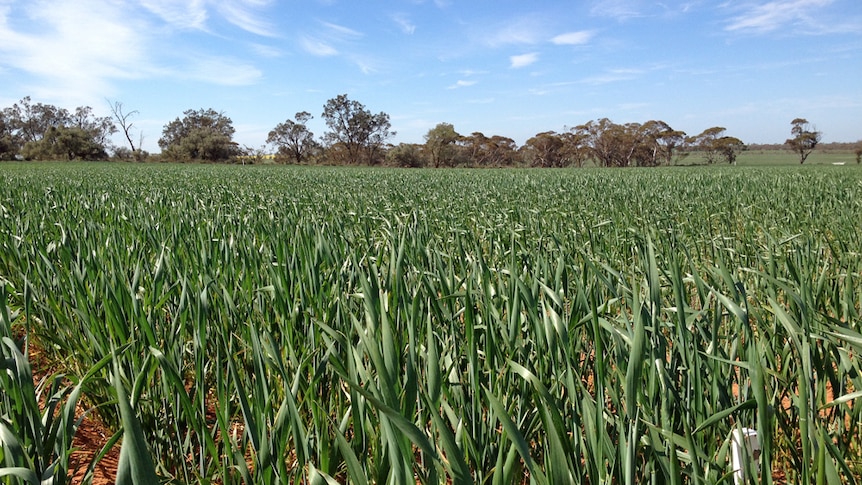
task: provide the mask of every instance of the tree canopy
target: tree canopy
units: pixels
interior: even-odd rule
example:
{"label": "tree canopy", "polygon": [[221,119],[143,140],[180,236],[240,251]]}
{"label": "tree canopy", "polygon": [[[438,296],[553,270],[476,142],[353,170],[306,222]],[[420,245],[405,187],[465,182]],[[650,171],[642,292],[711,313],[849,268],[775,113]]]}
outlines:
{"label": "tree canopy", "polygon": [[802,165],[821,140],[823,134],[814,128],[809,126],[809,122],[803,118],[796,118],[791,123],[792,126],[791,131],[792,138],[786,140],[785,142],[798,156]]}
{"label": "tree canopy", "polygon": [[13,159],[18,156],[27,160],[94,160],[107,158],[110,145],[109,136],[117,131],[110,117],[96,117],[89,106],[78,107],[72,112],[49,104],[33,103],[30,97],[26,97],[12,106],[4,109],[0,115],[0,159]]}
{"label": "tree canopy", "polygon": [[[213,109],[190,109],[164,126],[158,144],[162,151],[158,157],[170,161],[188,161],[262,163],[274,159],[276,163],[383,164],[404,167],[580,167],[587,163],[603,167],[651,167],[676,164],[690,154],[696,154],[695,162],[735,164],[739,154],[748,148],[740,139],[726,135],[724,126],[711,127],[692,137],[660,120],[619,124],[607,118],[596,119],[561,131],[543,131],[527,139],[522,146],[507,136],[476,131],[462,136],[451,123],[441,122],[428,130],[422,143],[386,144],[396,133],[392,130],[389,113],[374,113],[361,103],[342,94],[328,100],[321,115],[327,129],[317,140],[307,124],[314,118],[308,111],[301,111],[273,128],[259,149],[241,148],[234,140],[235,130],[231,118]],[[0,160],[88,160],[112,158],[120,160],[143,160],[149,155],[142,150],[143,134],[135,140],[132,119],[139,111],[125,111],[121,102],[108,101],[112,117],[97,117],[89,106],[78,107],[73,111],[25,98],[0,111]],[[822,140],[822,134],[803,117],[791,121],[791,136],[784,144],[803,164]],[[120,126],[127,147],[113,145],[110,138]],[[862,150],[859,145],[838,144],[855,152],[857,163],[862,163]],[[778,149],[778,144],[764,146]]]}
{"label": "tree canopy", "polygon": [[308,158],[311,152],[318,146],[314,139],[314,134],[306,126],[307,122],[314,117],[309,113],[304,111],[296,113],[293,120],[287,120],[279,124],[272,130],[268,133],[267,143],[273,144],[277,149],[277,160],[285,159],[298,164]]}
{"label": "tree canopy", "polygon": [[360,102],[349,99],[345,93],[327,101],[322,116],[329,130],[323,135],[322,139],[326,146],[331,149],[331,155],[348,164],[358,163],[375,164],[379,162],[384,142],[390,137],[396,134],[391,128],[389,115],[384,112],[373,114]]}
{"label": "tree canopy", "polygon": [[239,147],[233,140],[234,128],[231,119],[223,114],[212,109],[204,109],[194,110],[190,109],[185,111],[182,119],[178,118],[164,126],[162,137],[157,141],[162,150],[162,154],[166,159],[174,161],[227,161],[239,155]]}

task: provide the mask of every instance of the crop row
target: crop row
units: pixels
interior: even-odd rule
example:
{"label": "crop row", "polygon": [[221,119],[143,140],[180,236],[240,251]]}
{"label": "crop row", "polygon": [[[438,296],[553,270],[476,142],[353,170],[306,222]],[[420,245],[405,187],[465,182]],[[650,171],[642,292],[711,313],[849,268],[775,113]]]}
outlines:
{"label": "crop row", "polygon": [[[760,466],[765,484],[776,474],[796,483],[857,483],[862,469],[860,352],[862,172],[829,167],[769,169],[667,169],[648,171],[390,171],[370,169],[196,166],[12,165],[0,172],[0,313],[6,371],[0,410],[0,456],[10,479],[66,475],[77,399],[124,437],[120,473],[183,483],[645,483],[729,483],[730,433],[743,427],[758,429],[763,446]],[[37,340],[65,373],[41,384],[58,407],[72,401],[62,423],[54,425],[27,398],[41,390],[27,388],[26,344]]]}

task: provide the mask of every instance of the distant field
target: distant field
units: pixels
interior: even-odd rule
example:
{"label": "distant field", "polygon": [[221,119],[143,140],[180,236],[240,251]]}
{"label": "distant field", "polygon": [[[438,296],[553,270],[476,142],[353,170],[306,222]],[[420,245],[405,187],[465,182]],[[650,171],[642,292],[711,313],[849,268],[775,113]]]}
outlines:
{"label": "distant field", "polygon": [[[751,151],[745,151],[740,154],[737,161],[737,165],[742,166],[752,166],[799,165],[799,160],[798,155],[788,151],[772,150],[755,150]],[[815,150],[806,160],[804,165],[831,165],[835,163],[843,163],[846,165],[856,165],[855,154],[850,151],[823,151]],[[692,155],[681,160],[680,165],[697,164],[705,163],[698,155]]]}
{"label": "distant field", "polygon": [[216,165],[97,164],[0,164],[0,364],[2,442],[19,444],[0,450],[5,467],[34,468],[70,453],[62,434],[42,433],[31,376],[11,338],[25,334],[39,342],[58,371],[81,379],[84,398],[113,430],[126,429],[121,446],[135,445],[154,461],[155,475],[179,483],[729,483],[731,434],[745,426],[761,433],[763,475],[798,483],[819,475],[828,483],[860,483],[862,475],[862,253],[862,169],[841,154],[815,154],[800,168],[789,154],[744,153],[738,166],[607,169],[442,170]]}

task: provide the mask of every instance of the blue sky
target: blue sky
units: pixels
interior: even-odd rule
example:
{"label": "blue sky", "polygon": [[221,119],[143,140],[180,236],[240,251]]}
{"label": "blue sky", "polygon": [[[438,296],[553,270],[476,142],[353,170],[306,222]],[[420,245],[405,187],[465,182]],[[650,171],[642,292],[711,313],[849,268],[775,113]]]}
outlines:
{"label": "blue sky", "polygon": [[134,133],[143,133],[145,149],[156,151],[163,126],[189,109],[212,108],[232,118],[238,143],[258,148],[275,125],[304,110],[316,116],[308,125],[319,136],[326,129],[319,115],[326,100],[344,93],[374,112],[388,112],[397,135],[391,142],[423,142],[423,135],[439,122],[452,123],[460,134],[506,135],[520,144],[535,133],[569,127],[606,116],[618,124],[659,119],[691,135],[716,125],[747,143],[782,143],[790,134],[790,120],[803,116],[824,133],[824,142],[862,140],[862,4],[861,0],[683,1],[610,0],[606,1],[454,0],[188,0],[0,0],[0,107],[10,106],[24,96],[69,109],[88,104],[99,115],[109,115],[107,99],[123,102],[126,110],[137,110]]}

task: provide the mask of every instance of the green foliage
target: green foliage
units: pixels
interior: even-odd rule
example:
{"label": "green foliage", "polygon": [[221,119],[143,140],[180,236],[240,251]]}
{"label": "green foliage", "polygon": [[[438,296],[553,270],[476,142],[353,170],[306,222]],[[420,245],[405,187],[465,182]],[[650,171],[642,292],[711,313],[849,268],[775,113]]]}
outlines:
{"label": "green foliage", "polygon": [[411,168],[421,167],[425,165],[425,158],[424,158],[421,145],[402,143],[387,150],[386,156],[387,164],[391,166]]}
{"label": "green foliage", "polygon": [[[68,375],[90,375],[82,389],[107,422],[141,434],[131,438],[145,471],[147,453],[160,480],[184,483],[728,483],[730,435],[738,427],[756,427],[764,440],[762,467],[765,484],[774,470],[785,473],[789,483],[809,483],[813,477],[858,484],[862,451],[859,446],[862,333],[862,256],[859,252],[862,173],[855,167],[712,167],[645,170],[441,171],[251,166],[101,166],[75,165],[12,166],[0,174],[0,276],[9,281],[8,301],[25,310],[18,319],[60,360]],[[0,480],[23,476],[26,464],[0,469]],[[27,387],[23,380],[2,384],[17,393]]]}
{"label": "green foliage", "polygon": [[26,160],[93,160],[106,159],[107,155],[104,145],[97,142],[86,130],[76,127],[60,127],[50,127],[40,140],[26,142],[21,151],[22,157]]}
{"label": "green foliage", "polygon": [[335,149],[330,151],[330,155],[337,163],[346,164],[366,164],[373,165],[379,162],[383,154],[383,143],[390,137],[396,134],[391,128],[389,115],[383,112],[372,114],[362,103],[348,98],[345,93],[327,101],[322,116],[329,130],[322,138],[326,146]]}
{"label": "green foliage", "polygon": [[277,158],[279,161],[299,164],[308,159],[309,157],[318,146],[314,139],[314,134],[307,128],[306,123],[313,118],[309,112],[298,112],[295,116],[295,120],[288,120],[279,124],[268,134],[267,143],[274,144],[277,148]]}
{"label": "green foliage", "polygon": [[462,140],[462,136],[456,132],[453,125],[449,123],[438,123],[435,127],[429,130],[424,137],[426,142],[424,146],[429,155],[431,167],[449,167],[458,165],[459,151],[456,144]]}
{"label": "green foliage", "polygon": [[713,127],[705,130],[697,136],[688,138],[687,142],[691,149],[698,151],[704,158],[707,163],[711,164],[722,161],[731,164],[735,164],[740,153],[745,150],[745,146],[743,142],[737,138],[723,135],[726,129],[722,127]]}
{"label": "green foliage", "polygon": [[822,137],[822,133],[809,126],[809,122],[805,119],[801,118],[796,118],[791,123],[792,126],[791,131],[792,138],[786,140],[785,144],[799,156],[800,163],[802,165],[819,143]]}
{"label": "green foliage", "polygon": [[6,109],[0,115],[0,160],[10,160],[19,156],[28,160],[98,160],[107,158],[107,149],[110,144],[107,138],[117,130],[110,118],[94,117],[90,107],[79,107],[72,113],[65,109],[39,103],[33,104],[28,96],[21,101]]}
{"label": "green foliage", "polygon": [[563,138],[565,148],[559,156],[568,158],[580,166],[587,153],[597,165],[605,167],[653,167],[663,164],[670,164],[683,144],[685,137],[685,132],[673,130],[666,122],[651,120],[644,123],[629,123],[621,125],[614,123],[607,118],[603,118],[575,127]]}
{"label": "green foliage", "polygon": [[239,147],[233,140],[234,130],[231,119],[222,114],[211,109],[186,110],[182,119],[178,118],[164,126],[162,137],[157,141],[162,150],[163,157],[169,160],[182,162],[199,161],[215,162],[220,161],[228,161],[239,154]]}

